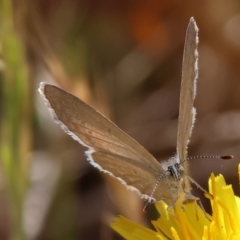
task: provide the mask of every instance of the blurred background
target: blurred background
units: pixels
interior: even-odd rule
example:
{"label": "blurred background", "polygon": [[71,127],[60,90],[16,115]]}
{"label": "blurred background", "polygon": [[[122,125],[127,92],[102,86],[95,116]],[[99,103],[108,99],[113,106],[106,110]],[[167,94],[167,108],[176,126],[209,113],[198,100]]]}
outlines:
{"label": "blurred background", "polygon": [[[175,154],[178,118],[182,60],[185,34],[190,17],[194,17],[199,28],[199,77],[195,105],[197,109],[197,118],[189,146],[189,156],[204,155],[234,155],[235,159],[231,161],[201,159],[190,161],[190,175],[207,190],[210,173],[223,174],[228,184],[233,184],[235,193],[239,194],[237,167],[240,154],[240,2],[231,0],[194,1],[162,0],[135,1],[117,0],[113,1],[81,0],[47,0],[19,1],[1,0],[0,5],[0,48],[1,54],[0,71],[0,154],[1,164],[0,187],[0,239],[39,239],[43,240],[80,239],[108,240],[123,239],[110,229],[109,223],[119,214],[146,226],[150,226],[150,219],[158,217],[153,205],[147,215],[142,213],[143,203],[135,193],[128,191],[114,179],[99,172],[86,161],[83,147],[69,137],[55,124],[37,91],[40,82],[43,81],[57,85],[77,96],[101,112],[141,144],[161,162]],[[209,204],[203,197],[203,193],[193,189],[195,195],[201,197],[207,211],[211,212]]]}

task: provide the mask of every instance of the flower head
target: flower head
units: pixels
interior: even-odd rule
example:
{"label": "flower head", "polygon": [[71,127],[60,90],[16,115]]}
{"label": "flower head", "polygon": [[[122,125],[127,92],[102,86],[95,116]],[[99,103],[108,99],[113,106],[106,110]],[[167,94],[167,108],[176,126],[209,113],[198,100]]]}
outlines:
{"label": "flower head", "polygon": [[[209,192],[214,196],[211,200],[212,216],[208,215],[199,205],[193,202],[182,205],[182,203],[178,200],[174,206],[169,208],[164,202],[160,202],[156,203],[156,207],[161,216],[157,221],[151,221],[156,231],[147,228],[139,225],[121,216],[117,217],[111,224],[111,227],[119,233],[126,239],[133,240],[170,240],[168,239],[177,240],[210,240],[214,239],[221,240],[240,240],[240,201],[239,197],[235,196],[231,185],[226,185],[225,179],[221,174],[215,177],[212,173],[209,182]],[[240,164],[239,166],[239,173],[240,171]]]}

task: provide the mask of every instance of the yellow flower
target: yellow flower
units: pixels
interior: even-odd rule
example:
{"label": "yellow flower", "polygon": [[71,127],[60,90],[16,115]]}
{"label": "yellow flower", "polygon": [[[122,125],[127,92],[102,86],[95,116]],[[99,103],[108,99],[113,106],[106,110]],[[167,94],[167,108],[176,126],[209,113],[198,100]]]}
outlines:
{"label": "yellow flower", "polygon": [[[147,228],[139,225],[121,216],[117,217],[111,224],[111,227],[119,233],[126,239],[133,240],[214,240],[240,240],[240,201],[239,197],[235,196],[231,185],[226,185],[223,175],[215,176],[212,174],[209,180],[209,191],[213,196],[211,203],[213,215],[211,216],[206,214],[203,209],[193,202],[184,205],[184,208],[178,200],[173,208],[169,208],[164,202],[160,202],[156,203],[156,207],[161,216],[158,220],[152,222],[153,226],[155,227],[156,231]],[[239,176],[240,174],[240,164],[239,166]]]}

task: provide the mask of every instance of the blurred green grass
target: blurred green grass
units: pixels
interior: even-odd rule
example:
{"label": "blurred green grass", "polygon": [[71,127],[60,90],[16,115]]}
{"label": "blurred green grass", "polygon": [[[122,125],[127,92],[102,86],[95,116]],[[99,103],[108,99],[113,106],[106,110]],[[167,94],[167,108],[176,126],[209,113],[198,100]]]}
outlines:
{"label": "blurred green grass", "polygon": [[14,19],[12,5],[12,1],[1,1],[1,38],[2,60],[4,64],[4,68],[2,72],[2,101],[1,122],[0,155],[6,187],[6,191],[8,195],[9,205],[9,212],[12,226],[11,229],[9,239],[26,239],[23,230],[23,204],[28,183],[28,172],[29,164],[27,156],[31,148],[31,116],[32,110],[30,102],[30,96],[27,69],[23,51],[23,47],[20,42],[15,30],[13,20]]}

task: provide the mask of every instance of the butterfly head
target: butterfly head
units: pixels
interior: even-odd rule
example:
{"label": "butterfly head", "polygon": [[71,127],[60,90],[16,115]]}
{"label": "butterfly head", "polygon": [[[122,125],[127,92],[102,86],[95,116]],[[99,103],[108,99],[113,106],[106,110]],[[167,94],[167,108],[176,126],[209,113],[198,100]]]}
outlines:
{"label": "butterfly head", "polygon": [[168,166],[166,171],[166,175],[171,176],[177,181],[180,181],[181,180],[184,173],[184,169],[181,164],[177,163],[176,163],[172,165],[170,165]]}

